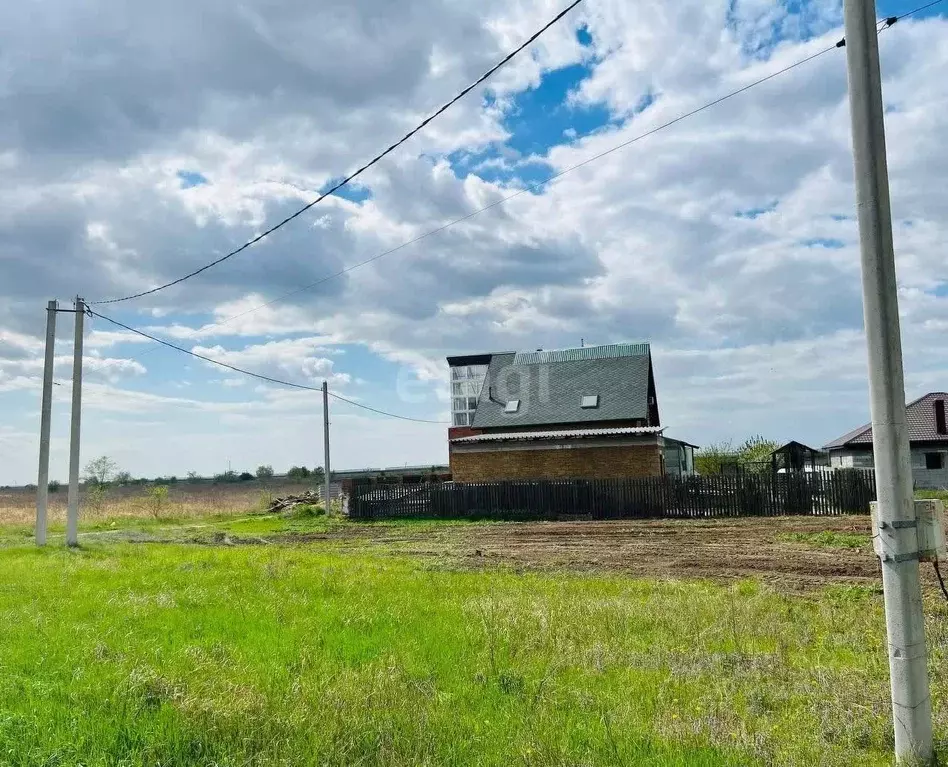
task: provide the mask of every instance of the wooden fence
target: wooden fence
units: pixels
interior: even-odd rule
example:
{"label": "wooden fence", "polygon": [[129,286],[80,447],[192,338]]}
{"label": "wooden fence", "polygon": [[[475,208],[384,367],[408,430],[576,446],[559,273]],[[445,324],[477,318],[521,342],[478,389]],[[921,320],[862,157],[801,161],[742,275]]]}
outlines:
{"label": "wooden fence", "polygon": [[794,515],[833,515],[869,512],[869,502],[875,499],[874,472],[858,470],[841,470],[833,472],[725,475],[607,480],[519,481],[487,483],[440,483],[352,486],[347,501],[348,515],[355,519],[399,517],[428,518],[555,519],[566,517],[597,519],[664,518],[704,518]]}

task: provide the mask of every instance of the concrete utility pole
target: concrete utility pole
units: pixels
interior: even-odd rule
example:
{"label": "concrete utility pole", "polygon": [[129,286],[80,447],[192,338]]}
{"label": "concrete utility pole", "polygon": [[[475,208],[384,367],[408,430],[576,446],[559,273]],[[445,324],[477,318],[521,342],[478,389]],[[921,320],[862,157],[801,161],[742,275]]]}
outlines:
{"label": "concrete utility pole", "polygon": [[42,546],[46,544],[48,507],[49,464],[52,394],[55,352],[55,334],[58,305],[57,300],[50,300],[47,306],[47,321],[41,411],[39,463],[37,487],[36,522],[35,536],[36,544]]}
{"label": "concrete utility pole", "polygon": [[323,401],[324,435],[324,470],[325,474],[324,479],[324,499],[326,514],[329,515],[331,498],[330,491],[331,487],[330,470],[330,447],[329,422],[328,382],[324,380],[322,385]]}
{"label": "concrete utility pole", "polygon": [[75,325],[71,423],[70,446],[69,480],[66,537],[66,545],[71,546],[78,546],[79,488],[81,400],[83,348],[83,333],[85,306],[83,299],[77,296],[75,303]]}
{"label": "concrete utility pole", "polygon": [[878,521],[895,739],[896,762],[929,765],[933,760],[931,707],[921,589],[919,575],[918,540],[906,415],[897,290],[884,131],[883,107],[875,3],[870,0],[843,0],[861,256],[865,328],[867,337],[873,444],[878,500]]}

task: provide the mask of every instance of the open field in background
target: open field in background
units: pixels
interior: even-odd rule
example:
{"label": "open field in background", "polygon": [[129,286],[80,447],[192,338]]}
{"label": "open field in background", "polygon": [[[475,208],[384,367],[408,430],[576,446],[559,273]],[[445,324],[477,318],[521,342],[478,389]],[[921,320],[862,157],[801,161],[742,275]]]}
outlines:
{"label": "open field in background", "polygon": [[[326,518],[307,509],[284,516],[253,514],[257,498],[235,494],[231,486],[203,520],[192,513],[160,519],[132,514],[117,502],[118,515],[85,521],[80,550],[30,547],[22,519],[0,538],[0,765],[193,765],[198,766],[385,765],[888,765],[892,748],[883,619],[877,562],[870,548],[868,517],[514,523],[409,521],[360,523]],[[926,598],[937,742],[943,760],[948,756],[948,610],[926,568]]]}
{"label": "open field in background", "polygon": [[[80,490],[81,525],[95,524],[114,519],[184,519],[243,513],[261,509],[268,498],[299,493],[317,487],[311,482],[303,483],[275,480],[268,484],[256,480],[236,483],[192,483],[181,481],[168,486],[168,495],[159,508],[148,494],[151,487],[142,485],[108,486],[100,503],[93,503],[87,487]],[[35,517],[35,490],[14,488],[0,491],[0,526],[33,525]],[[51,526],[63,526],[65,522],[68,489],[64,486],[49,495],[49,518]]]}

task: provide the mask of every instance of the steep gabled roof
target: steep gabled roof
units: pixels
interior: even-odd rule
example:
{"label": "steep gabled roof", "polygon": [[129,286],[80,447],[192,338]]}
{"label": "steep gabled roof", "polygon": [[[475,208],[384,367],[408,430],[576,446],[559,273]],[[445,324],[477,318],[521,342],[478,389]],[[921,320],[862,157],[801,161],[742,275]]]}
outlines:
{"label": "steep gabled roof", "polygon": [[[648,344],[617,344],[607,346],[555,351],[494,355],[491,360],[486,381],[480,394],[472,425],[478,428],[554,425],[610,421],[647,420],[649,416],[649,389],[651,362]],[[583,397],[594,397],[596,405],[583,407]]]}
{"label": "steep gabled roof", "polygon": [[[906,405],[906,417],[909,433],[909,442],[948,442],[948,435],[937,433],[934,411],[934,401],[939,400],[948,401],[948,393],[942,392],[931,392],[911,402]],[[872,431],[871,424],[866,424],[826,444],[823,449],[831,449],[840,448],[850,445],[872,445]]]}

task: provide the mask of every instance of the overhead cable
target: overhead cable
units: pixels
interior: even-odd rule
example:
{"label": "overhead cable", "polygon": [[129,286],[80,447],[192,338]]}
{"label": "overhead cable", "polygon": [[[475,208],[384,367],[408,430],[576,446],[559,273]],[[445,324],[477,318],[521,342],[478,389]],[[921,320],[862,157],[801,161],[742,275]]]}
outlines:
{"label": "overhead cable", "polygon": [[[271,383],[298,389],[317,392],[322,392],[321,387],[316,387],[283,380],[250,371],[195,352],[153,335],[120,322],[91,309],[87,309],[89,314],[162,345],[193,357],[238,373]],[[415,418],[392,413],[366,405],[331,392],[330,396],[354,406],[388,417],[409,421],[424,423],[446,424],[449,422]]]}
{"label": "overhead cable", "polygon": [[403,136],[356,170],[321,194],[317,198],[228,253],[174,280],[140,292],[125,296],[88,302],[87,303],[102,305],[128,301],[156,293],[183,282],[216,266],[249,248],[292,221],[352,181],[408,140],[462,98],[484,82],[541,36],[545,32],[580,4],[583,0],[574,0],[570,4],[496,64]]}
{"label": "overhead cable", "polygon": [[752,88],[813,60],[839,47],[837,43],[768,75],[690,111],[681,114],[657,126],[562,170],[539,182],[527,185],[484,206],[370,257],[320,278],[315,281],[281,295],[269,301],[202,328],[206,330],[225,325],[235,320],[309,290],[361,267],[365,266],[459,224],[528,192],[537,191],[554,181],[574,171],[721,103]]}

